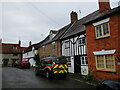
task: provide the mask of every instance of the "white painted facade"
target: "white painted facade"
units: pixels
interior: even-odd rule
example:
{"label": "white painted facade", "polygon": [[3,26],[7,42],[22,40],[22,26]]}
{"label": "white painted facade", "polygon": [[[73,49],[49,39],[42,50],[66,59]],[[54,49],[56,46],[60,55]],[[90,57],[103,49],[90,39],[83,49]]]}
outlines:
{"label": "white painted facade", "polygon": [[35,64],[36,66],[35,61],[33,57],[38,53],[38,50],[35,50],[33,46],[32,49],[33,50],[26,53],[23,54],[23,60],[29,60],[29,61],[31,65],[31,66],[35,66]]}
{"label": "white painted facade", "polygon": [[11,66],[13,62],[13,60],[21,60],[21,54],[17,54],[17,56],[14,56],[14,54],[0,54],[1,59],[0,63],[4,63],[2,61],[4,58],[6,60],[7,58],[8,62],[8,65]]}
{"label": "white painted facade", "polygon": [[68,69],[70,73],[75,73],[75,67],[76,59],[80,61],[77,61],[78,65],[79,63],[78,67],[82,68],[79,70],[82,75],[87,75],[88,73],[88,65],[86,61],[87,61],[87,57],[86,44],[86,39],[85,34],[80,34],[80,35],[75,37],[64,40],[62,40],[62,56],[65,56],[69,58],[68,63],[69,68]]}

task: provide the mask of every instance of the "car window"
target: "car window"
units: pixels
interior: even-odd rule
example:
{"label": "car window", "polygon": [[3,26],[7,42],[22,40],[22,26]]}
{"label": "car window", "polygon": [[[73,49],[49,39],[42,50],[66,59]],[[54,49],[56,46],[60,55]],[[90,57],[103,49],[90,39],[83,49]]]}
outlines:
{"label": "car window", "polygon": [[66,64],[67,62],[66,58],[62,57],[58,58],[54,58],[56,59],[54,60],[56,64]]}

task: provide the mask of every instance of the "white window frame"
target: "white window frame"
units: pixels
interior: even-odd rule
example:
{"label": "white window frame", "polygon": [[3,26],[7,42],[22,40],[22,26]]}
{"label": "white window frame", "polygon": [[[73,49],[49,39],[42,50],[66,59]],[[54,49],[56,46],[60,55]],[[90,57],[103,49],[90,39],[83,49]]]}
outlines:
{"label": "white window frame", "polygon": [[56,42],[52,42],[51,45],[52,50],[55,50],[56,48]]}
{"label": "white window frame", "polygon": [[70,41],[65,41],[65,49],[71,48],[70,47]]}
{"label": "white window frame", "polygon": [[[83,38],[79,38],[78,40],[78,44],[81,45],[85,45],[86,44],[86,40],[83,36]],[[83,44],[83,40],[84,38],[85,42]]]}
{"label": "white window frame", "polygon": [[[106,61],[105,57],[110,55],[96,55],[95,58],[96,64],[96,68],[97,70],[106,71],[115,72],[116,71],[115,66],[116,68],[115,63],[115,59],[113,54],[112,53],[113,58],[113,62],[114,68],[112,69],[106,67],[107,63],[106,65]],[[103,64],[104,67],[103,68],[99,68],[98,66],[98,62],[97,57],[99,56],[103,56],[103,62],[104,66]]]}
{"label": "white window frame", "polygon": [[42,46],[42,51],[44,54],[45,50],[45,46]]}
{"label": "white window frame", "polygon": [[[87,56],[81,56],[80,58],[81,62],[81,65],[88,65],[88,64],[87,62],[86,64],[86,60]],[[84,58],[84,60],[81,59]],[[82,62],[83,60],[84,64]],[[88,59],[87,61],[88,62]]]}

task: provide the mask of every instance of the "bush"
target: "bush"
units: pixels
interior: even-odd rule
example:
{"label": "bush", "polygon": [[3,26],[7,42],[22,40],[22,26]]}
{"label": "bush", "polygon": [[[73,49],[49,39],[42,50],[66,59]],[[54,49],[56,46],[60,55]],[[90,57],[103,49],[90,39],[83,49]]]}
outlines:
{"label": "bush", "polygon": [[89,74],[85,76],[83,76],[83,79],[87,81],[92,80],[93,80],[93,76]]}

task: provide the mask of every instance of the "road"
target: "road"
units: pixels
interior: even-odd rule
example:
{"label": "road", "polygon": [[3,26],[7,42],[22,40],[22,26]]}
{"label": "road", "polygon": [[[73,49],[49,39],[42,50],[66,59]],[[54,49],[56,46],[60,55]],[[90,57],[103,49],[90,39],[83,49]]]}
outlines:
{"label": "road", "polygon": [[65,79],[58,78],[60,79],[55,78],[51,79],[48,79],[43,76],[36,76],[34,72],[34,71],[33,67],[32,69],[21,69],[9,67],[5,68],[3,68],[2,71],[2,87],[5,88],[94,88],[93,86],[83,83],[73,80],[67,78]]}

